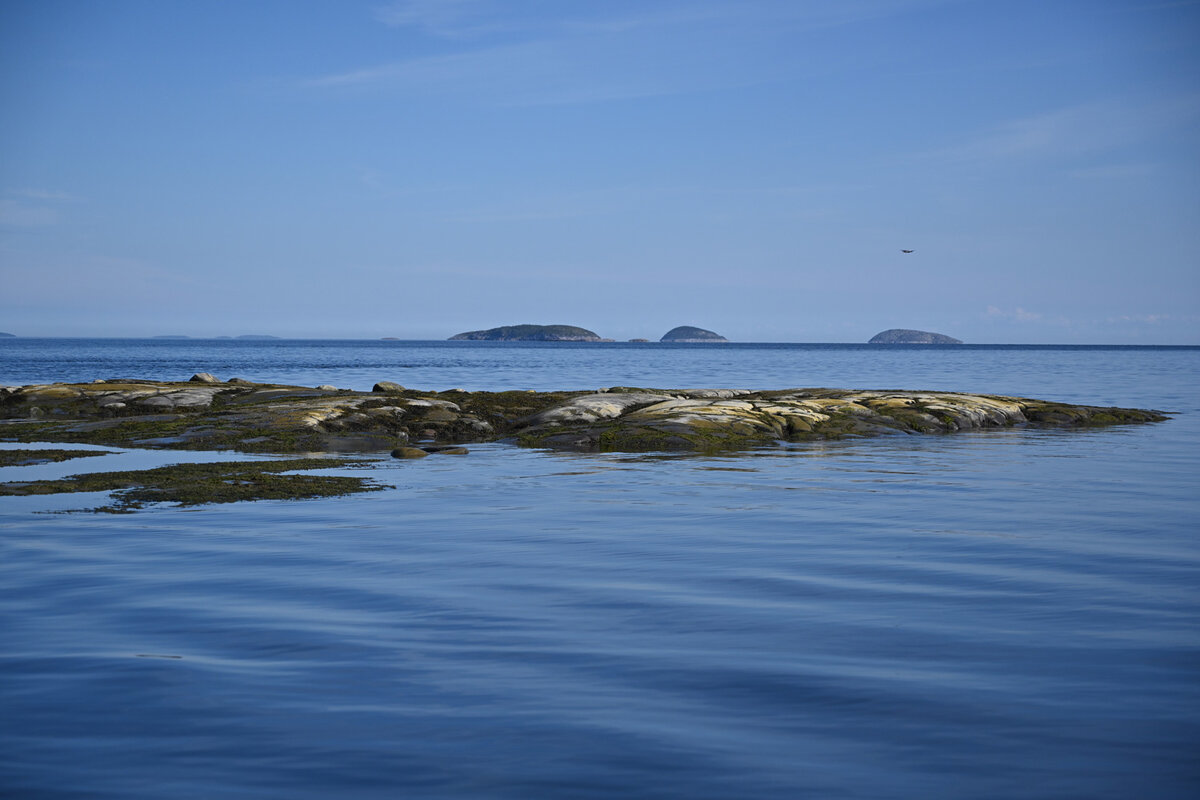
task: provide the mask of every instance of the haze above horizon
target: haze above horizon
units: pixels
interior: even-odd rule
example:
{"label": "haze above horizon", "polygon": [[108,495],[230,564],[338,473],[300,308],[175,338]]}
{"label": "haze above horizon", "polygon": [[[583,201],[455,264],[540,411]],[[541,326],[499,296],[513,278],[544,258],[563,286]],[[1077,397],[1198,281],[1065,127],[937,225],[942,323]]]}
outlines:
{"label": "haze above horizon", "polygon": [[276,335],[281,337],[443,339],[459,332],[524,323],[577,325],[622,341],[692,324],[741,342],[862,342],[888,327],[936,331],[971,343],[1200,344],[1200,2],[1152,0],[841,0],[671,0],[558,3],[541,0],[266,1],[237,4],[121,0],[96,5],[49,1],[0,3],[0,329],[22,336]]}

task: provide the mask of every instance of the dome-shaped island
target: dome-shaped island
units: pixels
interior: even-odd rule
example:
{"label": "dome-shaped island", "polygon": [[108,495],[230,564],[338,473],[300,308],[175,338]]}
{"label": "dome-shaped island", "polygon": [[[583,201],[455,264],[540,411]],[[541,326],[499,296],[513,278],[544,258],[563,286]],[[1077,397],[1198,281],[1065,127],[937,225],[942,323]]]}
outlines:
{"label": "dome-shaped island", "polygon": [[943,334],[909,329],[890,329],[877,334],[869,340],[868,344],[964,344],[961,340]]}
{"label": "dome-shaped island", "polygon": [[679,326],[665,333],[660,341],[664,342],[685,343],[703,343],[726,342],[729,341],[717,333],[708,330],[692,326]]}

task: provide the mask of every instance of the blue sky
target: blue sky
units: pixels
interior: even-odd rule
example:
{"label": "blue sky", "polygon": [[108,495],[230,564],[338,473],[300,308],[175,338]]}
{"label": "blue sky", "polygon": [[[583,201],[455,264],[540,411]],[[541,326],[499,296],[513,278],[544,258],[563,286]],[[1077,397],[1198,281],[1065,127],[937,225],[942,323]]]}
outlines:
{"label": "blue sky", "polygon": [[1200,344],[1200,3],[1153,0],[593,0],[461,0],[217,2],[2,0],[0,12],[0,329],[20,335],[239,335],[442,338],[464,330],[527,322],[577,324],[612,338],[657,338],[676,324],[700,325],[740,341],[855,342],[894,326],[940,331],[971,342]]}

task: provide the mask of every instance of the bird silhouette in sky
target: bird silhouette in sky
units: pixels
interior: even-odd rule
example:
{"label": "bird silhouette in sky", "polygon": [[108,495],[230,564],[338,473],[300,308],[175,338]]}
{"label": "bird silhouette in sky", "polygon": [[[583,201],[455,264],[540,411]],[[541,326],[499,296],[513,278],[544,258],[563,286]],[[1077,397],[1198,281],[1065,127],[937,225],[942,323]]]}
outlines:
{"label": "bird silhouette in sky", "polygon": [[912,253],[916,251],[909,249],[901,249],[902,254],[903,253]]}

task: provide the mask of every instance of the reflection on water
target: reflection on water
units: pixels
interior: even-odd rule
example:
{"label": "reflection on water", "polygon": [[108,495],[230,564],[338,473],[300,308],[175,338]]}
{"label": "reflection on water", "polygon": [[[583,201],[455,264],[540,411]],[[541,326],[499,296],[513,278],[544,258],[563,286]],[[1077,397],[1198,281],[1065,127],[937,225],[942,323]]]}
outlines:
{"label": "reflection on water", "polygon": [[[396,489],[344,498],[143,511],[129,516],[31,513],[101,505],[102,495],[0,499],[0,795],[22,797],[448,797],[847,798],[980,797],[1193,798],[1200,783],[1200,544],[1199,349],[755,347],[490,347],[464,343],[137,343],[1,341],[5,383],[118,376],[184,378],[201,369],[230,377],[368,388],[380,378],[428,388],[555,388],[604,385],[925,388],[983,391],[1180,411],[1169,423],[1092,431],[1005,431],[801,444],[721,456],[552,453],[474,444],[468,457],[370,461],[372,476]],[[0,471],[4,481],[238,457],[229,453],[123,451],[116,455]]]}
{"label": "reflection on water", "polygon": [[[1188,419],[1166,424],[1077,434],[1036,431],[826,443],[723,456],[561,454],[484,444],[464,458],[375,461],[376,477],[396,490],[340,499],[146,511],[129,518],[29,514],[26,508],[1,505],[0,605],[6,644],[0,656],[0,786],[16,796],[165,797],[1054,797],[1186,797],[1198,786],[1200,597],[1194,432]],[[203,458],[204,454],[156,453],[146,458]]]}

